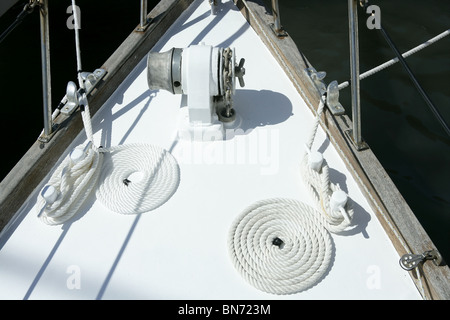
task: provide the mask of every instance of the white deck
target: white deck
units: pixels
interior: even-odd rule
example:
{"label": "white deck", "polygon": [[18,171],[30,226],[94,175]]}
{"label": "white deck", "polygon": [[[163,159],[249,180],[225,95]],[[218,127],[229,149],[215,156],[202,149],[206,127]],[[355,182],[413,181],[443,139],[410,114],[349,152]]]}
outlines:
{"label": "white deck", "polygon": [[[330,166],[332,181],[341,185],[355,203],[354,229],[342,235],[331,234],[334,244],[334,259],[330,271],[316,286],[298,294],[278,296],[261,292],[247,283],[235,269],[228,254],[228,233],[233,220],[244,209],[256,201],[276,197],[293,198],[314,206],[300,176],[300,162],[311,128],[313,116],[269,51],[232,3],[223,4],[218,16],[210,16],[208,1],[196,1],[177,21],[156,46],[153,51],[167,51],[173,47],[184,48],[200,42],[210,45],[236,48],[237,58],[246,58],[245,88],[237,88],[234,105],[242,123],[240,132],[227,141],[197,142],[176,139],[181,96],[162,91],[150,91],[147,86],[146,61],[143,59],[93,119],[95,143],[106,147],[144,141],[170,150],[179,163],[180,181],[177,191],[167,202],[155,210],[138,215],[122,215],[109,211],[92,195],[74,220],[61,226],[47,226],[36,217],[36,197],[47,178],[0,236],[0,299],[266,299],[421,299],[408,273],[400,268],[396,251],[339,156],[320,129],[314,145],[322,150]],[[86,137],[83,132],[72,145],[84,144]]]}

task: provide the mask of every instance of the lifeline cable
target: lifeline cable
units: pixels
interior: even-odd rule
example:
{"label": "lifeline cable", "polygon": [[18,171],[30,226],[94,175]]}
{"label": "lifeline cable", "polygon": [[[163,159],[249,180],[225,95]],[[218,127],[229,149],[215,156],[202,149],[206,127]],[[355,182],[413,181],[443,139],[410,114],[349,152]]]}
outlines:
{"label": "lifeline cable", "polygon": [[[406,52],[402,54],[402,58],[406,58],[417,52],[421,50],[442,39],[450,34],[450,29],[448,29],[436,36],[428,40]],[[359,79],[362,80],[398,62],[400,58],[396,57],[380,65],[365,72],[359,75]],[[345,88],[349,86],[350,82],[346,81],[339,84],[338,89],[340,90]]]}
{"label": "lifeline cable", "polygon": [[450,135],[450,129],[447,123],[433,103],[428,95],[419,83],[412,71],[388,34],[382,26],[380,30],[383,36],[388,43],[392,50],[394,51],[406,72],[410,78],[416,88],[426,103],[429,107],[435,117],[441,125],[449,137]]}
{"label": "lifeline cable", "polygon": [[14,22],[10,25],[8,27],[0,36],[0,43],[24,20],[27,16],[33,12],[36,5],[37,5],[37,1],[33,1],[25,4],[22,10],[16,18]]}

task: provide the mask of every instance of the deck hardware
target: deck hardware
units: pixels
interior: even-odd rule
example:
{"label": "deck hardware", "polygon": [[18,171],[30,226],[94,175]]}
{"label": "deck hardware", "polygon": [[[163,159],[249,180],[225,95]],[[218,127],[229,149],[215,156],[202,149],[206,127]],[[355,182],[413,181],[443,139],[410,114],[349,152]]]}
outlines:
{"label": "deck hardware", "polygon": [[361,138],[360,138],[359,142],[358,142],[354,140],[354,136],[353,129],[347,129],[349,130],[345,130],[344,132],[347,138],[352,144],[356,149],[358,151],[362,151],[368,149],[369,149],[369,147],[367,143]]}
{"label": "deck hardware", "polygon": [[44,199],[45,203],[45,204],[42,208],[38,213],[37,218],[41,217],[43,212],[46,207],[52,205],[57,199],[60,193],[58,191],[53,185],[46,185],[41,191],[40,196]]}
{"label": "deck hardware", "polygon": [[218,2],[221,0],[209,0],[209,3],[211,7],[211,15],[216,15],[218,10]]}
{"label": "deck hardware", "polygon": [[238,66],[237,64],[235,67],[235,75],[238,79],[240,86],[241,87],[245,87],[245,84],[243,76],[245,75],[245,68],[243,67],[246,59],[242,58],[241,59]]}
{"label": "deck hardware", "polygon": [[339,185],[337,185],[337,190],[333,191],[332,195],[330,199],[330,206],[332,215],[339,212],[350,225],[351,221],[351,218],[347,213],[345,209],[346,204],[347,206],[348,199],[348,195],[342,190],[341,190]]}
{"label": "deck hardware", "polygon": [[369,5],[368,0],[359,0],[359,3],[362,8],[366,9]]}
{"label": "deck hardware", "polygon": [[237,80],[241,87],[245,86],[244,78],[245,72],[244,64],[246,59],[241,59],[238,65],[236,61],[236,57],[234,48],[213,47],[202,43],[184,49],[174,48],[165,52],[149,52],[147,62],[147,79],[150,90],[166,90],[174,94],[182,94],[181,104],[188,108],[181,108],[182,116],[180,131],[181,136],[192,137],[196,140],[223,139],[225,130],[224,126],[232,125],[237,116],[233,106],[233,97],[236,87]]}
{"label": "deck hardware", "polygon": [[273,239],[272,244],[280,248],[281,249],[283,248],[284,244],[284,242],[279,238],[277,237]]}
{"label": "deck hardware", "polygon": [[324,160],[323,155],[321,152],[315,151],[310,151],[307,147],[308,159],[308,163],[311,168],[312,169],[318,173],[322,170],[322,168]]}
{"label": "deck hardware", "polygon": [[65,105],[61,108],[61,113],[68,115],[72,113],[74,109],[78,106],[79,102],[79,93],[76,85],[73,81],[69,81],[67,85],[66,92],[66,101]]}
{"label": "deck hardware", "polygon": [[338,83],[337,81],[333,81],[328,85],[327,90],[327,96],[326,98],[327,102],[326,102],[328,107],[332,114],[336,116],[345,114],[345,110],[339,101],[339,92]]}
{"label": "deck hardware", "polygon": [[351,86],[352,123],[353,127],[351,131],[352,136],[351,140],[358,151],[363,150],[365,147],[361,135],[361,123],[360,100],[359,57],[359,48],[358,25],[358,14],[357,12],[358,0],[348,0],[348,9],[349,31],[350,60]]}
{"label": "deck hardware", "polygon": [[148,1],[146,0],[141,0],[140,3],[140,23],[136,29],[136,31],[141,32],[145,31],[149,25],[151,20],[147,17],[148,13]]}
{"label": "deck hardware", "polygon": [[272,13],[274,20],[274,22],[270,24],[270,26],[273,31],[278,38],[283,38],[288,36],[287,32],[284,30],[281,24],[279,9],[278,0],[272,0]]}
{"label": "deck hardware", "polygon": [[321,96],[322,96],[327,92],[327,88],[323,80],[326,76],[326,72],[323,71],[317,72],[315,68],[311,67],[306,69],[310,77],[313,81],[315,85]]}
{"label": "deck hardware", "polygon": [[59,194],[59,193],[54,186],[50,185],[47,185],[42,189],[41,194],[44,199],[45,199],[47,205],[48,204],[53,204],[56,200]]}
{"label": "deck hardware", "polygon": [[430,250],[420,254],[406,254],[402,256],[399,262],[401,267],[405,270],[410,271],[414,269],[419,266],[423,262],[428,260],[432,260],[435,265],[438,266],[442,263],[442,257],[438,251],[436,250]]}
{"label": "deck hardware", "polygon": [[[77,90],[77,86],[74,82],[70,81],[67,86],[66,93],[65,97],[63,99],[64,105],[61,109],[61,113],[68,115],[72,114],[76,108],[79,104],[79,100],[81,95],[81,88]],[[85,72],[81,72],[81,78],[83,79],[86,92],[86,96],[97,86],[100,81],[106,74],[106,70],[102,69],[96,69],[93,73]]]}
{"label": "deck hardware", "polygon": [[51,83],[50,60],[50,50],[49,29],[48,0],[40,0],[40,6],[39,10],[40,14],[40,27],[41,49],[41,63],[42,81],[43,103],[44,129],[44,133],[37,139],[44,143],[48,142],[53,135],[52,106]]}

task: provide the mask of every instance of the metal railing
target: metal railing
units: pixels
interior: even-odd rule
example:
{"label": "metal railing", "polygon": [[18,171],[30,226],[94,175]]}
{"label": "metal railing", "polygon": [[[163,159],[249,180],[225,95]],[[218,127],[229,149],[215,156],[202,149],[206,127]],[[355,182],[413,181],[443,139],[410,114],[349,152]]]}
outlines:
{"label": "metal railing", "polygon": [[273,31],[276,35],[277,37],[282,38],[286,37],[287,35],[281,24],[281,21],[279,9],[278,0],[271,0],[272,10],[273,21],[275,21],[271,25],[271,27]]}
{"label": "metal railing", "polygon": [[[39,6],[40,18],[40,28],[41,50],[42,89],[43,93],[43,107],[44,129],[38,140],[45,143],[50,140],[54,132],[54,125],[52,115],[52,104],[51,81],[50,54],[49,18],[48,0],[35,0]],[[148,0],[140,0],[140,22],[137,31],[144,31],[149,24],[148,13]]]}
{"label": "metal railing", "polygon": [[350,56],[351,90],[352,121],[352,129],[349,135],[358,151],[366,147],[365,143],[362,141],[361,130],[360,89],[359,68],[359,47],[358,24],[358,15],[357,11],[358,7],[358,0],[348,0],[349,34]]}
{"label": "metal railing", "polygon": [[149,21],[147,17],[148,13],[148,1],[146,0],[140,0],[140,23],[137,29],[137,31],[145,31],[145,30],[149,24]]}
{"label": "metal railing", "polygon": [[53,132],[52,109],[51,81],[50,62],[50,54],[49,31],[49,23],[48,0],[39,0],[40,24],[41,51],[42,77],[43,103],[44,127],[44,131],[39,140],[43,142],[48,142],[51,137]]}
{"label": "metal railing", "polygon": [[[349,42],[350,50],[351,96],[352,118],[352,129],[347,133],[357,150],[361,150],[368,147],[362,139],[361,130],[360,84],[359,61],[358,11],[358,4],[368,1],[352,0],[348,0]],[[43,133],[38,139],[43,142],[48,142],[53,134],[52,104],[50,62],[49,17],[48,4],[48,0],[34,0],[29,2],[39,6],[40,20],[41,53],[42,75],[43,105],[44,128]],[[271,0],[273,21],[271,26],[276,36],[282,39],[288,35],[282,27],[279,9],[278,0]],[[148,16],[148,0],[140,0],[140,23],[135,31],[144,31],[150,23]],[[450,135],[450,129],[431,102],[427,95],[423,91],[412,76],[414,83],[448,134]],[[216,2],[210,0],[210,3],[215,6]],[[399,59],[403,62],[400,54]]]}

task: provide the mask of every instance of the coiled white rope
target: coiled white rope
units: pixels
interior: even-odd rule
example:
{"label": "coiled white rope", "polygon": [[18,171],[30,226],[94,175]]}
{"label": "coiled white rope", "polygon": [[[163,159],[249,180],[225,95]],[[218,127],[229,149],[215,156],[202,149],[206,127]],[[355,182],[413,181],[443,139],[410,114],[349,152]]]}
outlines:
{"label": "coiled white rope", "polygon": [[[425,42],[402,54],[402,57],[405,58],[425,48],[450,34],[450,29],[447,30]],[[398,62],[400,60],[396,57],[372,69],[360,74],[360,80],[364,79],[390,66]],[[350,85],[348,80],[338,85],[339,90],[343,89]]]}
{"label": "coiled white rope", "polygon": [[305,182],[317,204],[319,211],[299,201],[290,199],[271,199],[258,202],[246,209],[233,223],[229,236],[229,250],[234,266],[249,283],[263,291],[275,294],[290,294],[302,291],[314,285],[325,273],[331,261],[332,247],[328,231],[336,233],[346,230],[351,224],[354,212],[347,195],[336,185],[330,182],[329,175],[329,169],[321,154],[311,152],[324,106],[324,97],[321,97],[311,134],[306,146],[306,151],[301,163],[301,173]]}
{"label": "coiled white rope", "polygon": [[110,148],[104,155],[103,168],[96,191],[96,195],[99,200],[106,207],[115,212],[123,214],[136,214],[152,210],[158,207],[167,201],[173,194],[177,188],[179,183],[179,168],[176,160],[169,152],[162,148],[157,146],[145,144],[130,144]]}
{"label": "coiled white rope", "polygon": [[46,185],[38,196],[38,215],[44,223],[51,225],[56,225],[64,223],[76,214],[95,186],[102,166],[103,159],[103,155],[93,142],[93,134],[89,109],[86,96],[84,95],[80,102],[83,107],[81,114],[86,134],[88,141],[85,146],[81,145],[77,146],[62,162],[57,168]]}
{"label": "coiled white rope", "polygon": [[[90,113],[83,80],[81,74],[82,69],[78,30],[77,24],[75,30],[75,36],[77,59],[77,69],[80,92],[79,103],[84,127],[88,142],[85,146],[77,146],[60,164],[38,196],[37,206],[38,214],[42,221],[51,225],[61,224],[73,217],[97,185],[97,181],[102,170],[100,185],[96,193],[102,203],[113,211],[126,214],[137,213],[151,210],[161,205],[172,195],[178,185],[179,177],[178,164],[171,154],[159,147],[144,144],[126,145],[109,148],[97,148],[93,142],[93,133]],[[75,21],[78,25],[78,19],[75,0],[72,0]],[[142,174],[137,182],[137,173]]]}
{"label": "coiled white rope", "polygon": [[[66,157],[58,167],[38,196],[38,215],[44,223],[51,225],[62,224],[74,216],[94,189],[98,200],[106,207],[115,212],[123,214],[136,214],[152,210],[163,204],[173,195],[179,184],[179,168],[176,160],[168,151],[157,146],[142,144],[123,145],[106,149],[98,149],[89,142],[84,149],[80,146],[76,147],[72,153]],[[81,160],[74,161],[72,156],[77,150]]]}
{"label": "coiled white rope", "polygon": [[329,181],[329,168],[326,162],[323,164],[320,172],[315,171],[310,167],[307,153],[302,160],[301,169],[301,173],[311,195],[324,216],[326,226],[328,230],[334,233],[338,233],[347,229],[351,224],[354,215],[354,211],[350,199],[347,199],[346,203],[342,206],[340,210],[333,210],[331,205],[334,192],[343,192],[338,184],[334,184]]}
{"label": "coiled white rope", "polygon": [[256,202],[241,213],[235,220],[230,229],[228,243],[229,253],[234,266],[248,283],[265,292],[275,294],[294,294],[310,288],[323,278],[329,267],[332,258],[333,248],[330,235],[323,225],[323,219],[317,210],[297,200],[279,198],[275,198]]}
{"label": "coiled white rope", "polygon": [[[329,168],[326,162],[318,152],[313,153],[311,150],[316,135],[321,114],[323,113],[324,103],[324,97],[321,97],[316,116],[311,133],[311,135],[306,145],[306,151],[301,162],[301,174],[303,179],[318,207],[324,215],[327,227],[331,232],[337,233],[345,230],[350,226],[354,213],[350,199],[346,195],[341,189],[339,185],[331,183],[329,177]],[[320,161],[314,164],[312,160],[313,157],[319,157]]]}
{"label": "coiled white rope", "polygon": [[[99,174],[102,161],[102,157],[100,153],[92,147],[92,143],[88,143],[86,147],[78,146],[71,154],[67,156],[57,168],[46,185],[38,196],[37,205],[38,215],[44,223],[51,225],[57,225],[65,222],[74,216],[90,194],[95,185]],[[80,155],[77,159],[73,158],[74,153]],[[54,199],[49,201],[49,197]]]}

